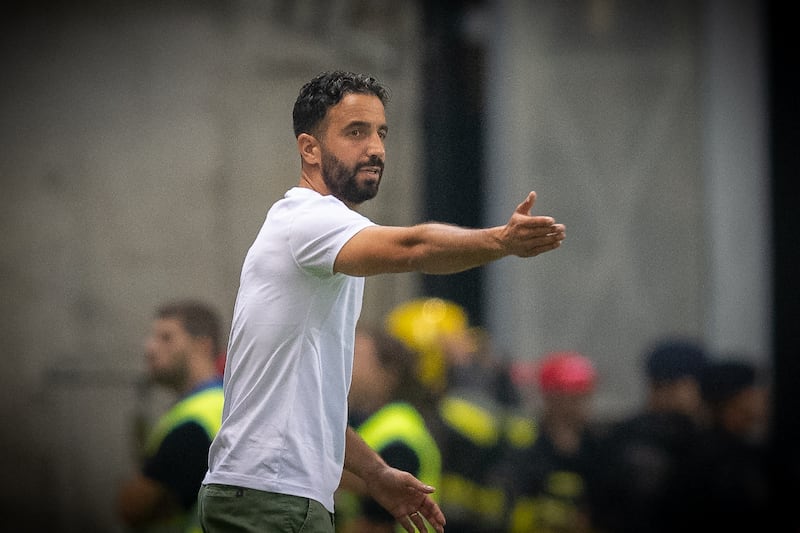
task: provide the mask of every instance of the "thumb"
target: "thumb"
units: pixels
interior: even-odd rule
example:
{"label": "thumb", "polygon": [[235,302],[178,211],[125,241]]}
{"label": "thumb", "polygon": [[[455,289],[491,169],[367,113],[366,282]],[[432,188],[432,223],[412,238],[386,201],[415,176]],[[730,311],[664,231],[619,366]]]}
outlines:
{"label": "thumb", "polygon": [[518,205],[515,211],[517,213],[525,215],[530,215],[530,212],[534,204],[536,199],[536,195],[535,191],[531,191],[523,202]]}
{"label": "thumb", "polygon": [[410,486],[415,490],[422,493],[427,494],[431,494],[436,491],[435,487],[429,485],[413,477],[413,480]]}

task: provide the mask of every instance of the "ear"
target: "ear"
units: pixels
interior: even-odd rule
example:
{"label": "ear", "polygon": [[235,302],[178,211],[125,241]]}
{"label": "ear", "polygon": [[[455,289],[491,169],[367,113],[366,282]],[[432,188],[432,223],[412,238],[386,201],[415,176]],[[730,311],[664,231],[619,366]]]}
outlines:
{"label": "ear", "polygon": [[298,150],[305,164],[319,164],[321,159],[319,141],[313,136],[306,133],[301,133],[297,138]]}
{"label": "ear", "polygon": [[211,337],[207,336],[199,336],[197,337],[193,337],[193,342],[199,353],[208,354],[215,356],[213,342]]}

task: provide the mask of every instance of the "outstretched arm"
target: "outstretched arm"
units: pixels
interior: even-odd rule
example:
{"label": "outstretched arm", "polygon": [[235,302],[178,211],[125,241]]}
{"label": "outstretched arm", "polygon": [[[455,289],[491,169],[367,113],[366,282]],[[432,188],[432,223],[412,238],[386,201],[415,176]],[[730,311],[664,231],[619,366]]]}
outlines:
{"label": "outstretched arm", "polygon": [[430,274],[450,274],[473,268],[507,256],[532,257],[557,248],[565,237],[565,227],[548,216],[532,216],[530,212],[536,200],[536,192],[531,192],[523,202],[519,204],[506,224],[490,228],[474,229],[438,223],[429,223],[408,227],[373,226],[360,231],[346,243],[337,256],[334,266],[334,271],[356,276],[365,276],[387,273],[410,272],[422,272]]}
{"label": "outstretched arm", "polygon": [[343,481],[348,480],[351,487],[356,488],[352,484],[363,484],[360,491],[369,495],[390,512],[401,525],[410,533],[415,533],[415,527],[420,531],[428,531],[423,518],[429,522],[437,532],[443,533],[445,522],[444,515],[430,496],[436,489],[423,483],[409,473],[390,467],[375,451],[371,449],[353,429],[348,426],[346,437],[346,445],[344,467],[346,472]]}

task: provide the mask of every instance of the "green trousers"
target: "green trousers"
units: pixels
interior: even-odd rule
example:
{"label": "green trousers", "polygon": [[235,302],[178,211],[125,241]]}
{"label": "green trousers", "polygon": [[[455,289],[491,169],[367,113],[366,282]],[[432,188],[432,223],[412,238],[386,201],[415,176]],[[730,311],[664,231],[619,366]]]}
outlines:
{"label": "green trousers", "polygon": [[198,497],[198,509],[203,533],[334,533],[334,516],[320,503],[311,499],[227,485],[210,484],[201,486]]}

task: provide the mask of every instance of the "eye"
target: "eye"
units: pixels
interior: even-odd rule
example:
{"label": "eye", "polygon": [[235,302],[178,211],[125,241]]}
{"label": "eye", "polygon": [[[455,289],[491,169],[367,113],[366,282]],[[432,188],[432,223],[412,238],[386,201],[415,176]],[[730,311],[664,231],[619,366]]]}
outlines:
{"label": "eye", "polygon": [[351,136],[356,137],[360,137],[363,135],[363,131],[359,128],[355,129],[354,129],[350,131]]}
{"label": "eye", "polygon": [[383,140],[385,140],[387,136],[387,131],[383,130],[379,130],[378,133],[379,138]]}

